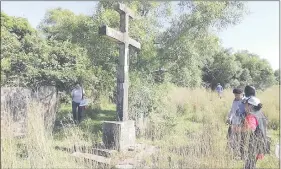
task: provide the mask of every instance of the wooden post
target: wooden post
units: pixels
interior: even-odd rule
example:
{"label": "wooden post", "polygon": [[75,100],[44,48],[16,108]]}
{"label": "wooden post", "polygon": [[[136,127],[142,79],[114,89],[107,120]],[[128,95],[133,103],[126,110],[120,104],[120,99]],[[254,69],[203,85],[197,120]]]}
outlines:
{"label": "wooden post", "polygon": [[99,32],[100,35],[104,35],[120,43],[119,50],[119,62],[117,68],[117,113],[118,121],[127,121],[128,119],[128,99],[129,77],[129,57],[129,45],[130,45],[138,49],[142,48],[141,47],[140,43],[130,38],[128,33],[129,23],[129,17],[133,19],[134,15],[133,12],[123,4],[118,3],[115,9],[120,15],[120,31],[117,31],[108,27],[109,26],[104,26],[100,27]]}

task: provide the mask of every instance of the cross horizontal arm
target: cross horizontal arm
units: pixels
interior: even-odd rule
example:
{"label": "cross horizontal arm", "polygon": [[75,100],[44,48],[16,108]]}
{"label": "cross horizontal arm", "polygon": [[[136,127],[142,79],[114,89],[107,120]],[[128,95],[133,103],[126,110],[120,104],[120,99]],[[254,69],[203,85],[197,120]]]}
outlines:
{"label": "cross horizontal arm", "polygon": [[127,7],[123,4],[119,3],[117,3],[116,7],[115,5],[115,10],[120,13],[125,13],[129,15],[130,17],[130,18],[134,19],[135,17],[135,16],[134,12]]}
{"label": "cross horizontal arm", "polygon": [[118,31],[115,30],[105,25],[99,28],[99,34],[101,35],[105,35],[115,41],[122,42],[124,43],[124,37],[122,32]]}
{"label": "cross horizontal arm", "polygon": [[100,35],[104,35],[110,38],[110,39],[118,42],[127,43],[136,48],[139,49],[141,48],[141,44],[135,40],[129,37],[127,38],[129,39],[125,38],[128,36],[126,34],[111,28],[105,25],[105,26],[100,27],[99,29],[99,33]]}
{"label": "cross horizontal arm", "polygon": [[131,38],[129,38],[129,44],[134,47],[138,49],[141,49],[141,44],[135,40]]}

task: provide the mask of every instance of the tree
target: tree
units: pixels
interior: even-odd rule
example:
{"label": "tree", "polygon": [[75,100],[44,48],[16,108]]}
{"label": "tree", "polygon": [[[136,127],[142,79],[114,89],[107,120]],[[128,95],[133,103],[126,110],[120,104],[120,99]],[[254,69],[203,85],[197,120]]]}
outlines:
{"label": "tree", "polygon": [[242,88],[246,86],[247,85],[249,85],[253,83],[252,80],[252,76],[251,78],[250,71],[246,68],[245,67],[242,71],[242,72],[239,78],[240,83],[240,87],[242,87]]}
{"label": "tree", "polygon": [[24,85],[26,76],[27,69],[28,63],[29,65],[29,60],[32,56],[32,50],[30,50],[30,46],[26,46],[26,40],[30,37],[36,37],[36,31],[30,25],[27,20],[23,18],[11,17],[1,11],[1,70],[1,85]]}
{"label": "tree", "polygon": [[180,6],[186,11],[176,18],[173,19],[171,26],[162,35],[159,39],[162,52],[160,56],[158,56],[160,67],[163,67],[167,69],[171,77],[171,82],[172,82],[180,86],[193,87],[200,85],[203,67],[207,64],[214,62],[212,56],[219,52],[221,49],[218,37],[209,30],[215,29],[222,29],[227,27],[227,26],[239,23],[245,12],[244,3],[234,2],[196,2],[189,2],[180,2]]}
{"label": "tree", "polygon": [[238,79],[240,76],[242,72],[241,71],[241,66],[239,62],[235,61],[235,57],[234,56],[229,54],[228,52],[223,50],[219,52],[213,56],[214,60],[203,68],[204,72],[203,77],[204,82],[210,83],[212,89],[216,88],[217,83],[221,83],[224,86],[232,87],[236,87],[240,85]]}
{"label": "tree", "polygon": [[[68,10],[64,10],[59,8],[48,11],[45,16],[39,27],[47,39],[52,39],[60,42],[67,41],[80,47],[87,51],[87,55],[86,59],[90,64],[89,68],[94,74],[96,78],[91,84],[90,88],[106,93],[110,93],[116,89],[116,66],[118,59],[118,45],[99,35],[98,32],[99,26],[106,24],[111,27],[119,29],[119,14],[111,8],[114,3],[103,1],[98,4],[96,13],[92,17],[84,15],[76,15],[72,12]],[[159,8],[161,8],[160,12],[168,9],[163,7],[163,3],[143,1],[144,2],[126,2],[132,10],[138,13],[147,13],[143,16],[136,20],[130,21],[130,36],[139,41],[142,45],[142,50],[136,56],[136,51],[130,50],[130,72],[135,71],[149,72],[155,68],[153,58],[155,58],[157,54],[157,49],[154,44],[154,40],[158,33],[157,14]],[[146,12],[143,12],[139,8],[145,8]]]}
{"label": "tree", "polygon": [[1,56],[1,85],[10,85],[24,86],[34,88],[44,85],[55,85],[57,89],[62,91],[69,90],[74,83],[80,80],[88,82],[94,78],[93,73],[89,67],[90,63],[86,59],[86,50],[68,41],[59,41],[52,38],[46,39],[42,38],[36,30],[31,28],[27,20],[20,18],[11,17],[1,12],[2,23],[1,32]]}
{"label": "tree", "polygon": [[[274,73],[268,61],[264,59],[260,59],[260,57],[258,55],[251,53],[248,51],[240,51],[236,53],[235,52],[236,61],[239,61],[241,64],[243,69],[246,71],[248,70],[251,78],[248,78],[247,83],[253,85],[257,88],[259,89],[263,89],[269,87],[274,84]],[[245,82],[246,77],[241,76],[242,79],[241,80]]]}

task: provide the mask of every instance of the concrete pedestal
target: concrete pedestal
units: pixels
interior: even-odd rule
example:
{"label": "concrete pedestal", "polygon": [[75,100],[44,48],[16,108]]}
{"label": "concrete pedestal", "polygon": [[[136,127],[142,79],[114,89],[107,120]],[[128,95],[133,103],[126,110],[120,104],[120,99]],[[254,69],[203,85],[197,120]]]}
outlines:
{"label": "concrete pedestal", "polygon": [[116,150],[121,151],[128,148],[133,145],[135,145],[136,138],[135,127],[135,122],[133,121],[125,121],[121,122],[113,121],[105,121],[103,124],[102,128],[103,130],[103,142],[106,148],[108,149],[112,149]]}

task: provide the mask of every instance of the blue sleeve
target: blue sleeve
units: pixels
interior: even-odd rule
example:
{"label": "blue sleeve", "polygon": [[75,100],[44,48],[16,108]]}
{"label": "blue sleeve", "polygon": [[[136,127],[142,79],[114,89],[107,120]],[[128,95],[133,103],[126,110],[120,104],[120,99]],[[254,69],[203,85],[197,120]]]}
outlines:
{"label": "blue sleeve", "polygon": [[245,105],[242,103],[238,105],[238,108],[236,112],[236,115],[240,117],[244,117],[245,115]]}

